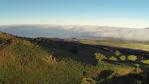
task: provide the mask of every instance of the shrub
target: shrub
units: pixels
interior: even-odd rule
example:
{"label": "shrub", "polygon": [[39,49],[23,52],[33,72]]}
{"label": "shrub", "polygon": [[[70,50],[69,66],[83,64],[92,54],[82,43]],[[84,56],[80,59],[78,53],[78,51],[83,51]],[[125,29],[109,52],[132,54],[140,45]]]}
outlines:
{"label": "shrub", "polygon": [[81,84],[97,84],[97,81],[92,79],[93,78],[85,77],[84,77],[81,82]]}
{"label": "shrub", "polygon": [[128,58],[129,61],[136,61],[137,60],[137,56],[133,55],[129,55]]}
{"label": "shrub", "polygon": [[99,53],[95,53],[96,59],[98,61],[102,61],[108,58],[105,57],[107,56],[102,55],[104,54]]}
{"label": "shrub", "polygon": [[46,57],[42,59],[49,64],[54,63],[56,63],[56,59],[52,54]]}
{"label": "shrub", "polygon": [[109,59],[109,60],[116,61],[117,61],[117,58],[113,56],[112,55]]}
{"label": "shrub", "polygon": [[135,79],[134,84],[143,84],[141,80],[136,80]]}
{"label": "shrub", "polygon": [[140,67],[140,64],[133,64],[137,67]]}
{"label": "shrub", "polygon": [[118,51],[116,51],[115,54],[116,56],[120,56],[122,54]]}
{"label": "shrub", "polygon": [[126,59],[126,56],[120,56],[120,60],[123,61],[127,60]]}
{"label": "shrub", "polygon": [[149,60],[141,60],[141,62],[145,64],[149,64]]}

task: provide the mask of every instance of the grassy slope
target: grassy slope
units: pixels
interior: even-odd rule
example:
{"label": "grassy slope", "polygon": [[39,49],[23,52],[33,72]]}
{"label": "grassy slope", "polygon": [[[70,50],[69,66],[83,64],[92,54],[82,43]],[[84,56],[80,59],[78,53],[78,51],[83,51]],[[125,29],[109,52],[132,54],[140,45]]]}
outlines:
{"label": "grassy slope", "polygon": [[[70,43],[55,42],[49,41],[44,41],[44,43],[41,42],[41,43],[36,40],[35,39],[35,43],[31,43],[34,41],[29,41],[22,39],[16,37],[5,33],[0,33],[0,44],[1,42],[0,49],[0,83],[12,84],[79,84],[84,76],[83,72],[86,72],[90,74],[86,77],[96,74],[97,76],[96,72],[100,72],[106,70],[111,70],[120,75],[121,76],[123,76],[133,72],[134,73],[136,73],[135,68],[136,67],[125,64],[119,64],[121,65],[111,63],[103,62],[99,62],[96,66],[91,63],[96,60],[95,56],[94,55],[95,52],[104,52],[109,53],[109,52],[99,49],[91,47],[85,46],[80,45],[76,47],[76,44]],[[54,57],[51,60],[50,56]],[[54,53],[49,53],[52,52]]]}
{"label": "grassy slope", "polygon": [[46,84],[52,83],[53,84],[64,84],[68,83],[75,84],[79,83],[81,80],[83,70],[84,71],[88,69],[90,69],[89,68],[82,64],[70,59],[64,59],[58,62],[51,62],[51,64],[47,63],[50,61],[55,61],[53,60],[48,60],[48,56],[53,54],[51,54],[39,46],[34,44],[29,41],[24,40],[8,34],[2,33],[0,33],[1,46],[0,51],[0,83],[5,83],[12,84],[10,83],[16,84],[20,84],[24,83],[35,84],[39,83]]}
{"label": "grassy slope", "polygon": [[97,45],[101,44],[99,45],[104,45],[116,47],[130,48],[133,49],[139,49],[147,51],[149,51],[149,44],[147,43],[131,42],[123,42],[125,41],[121,42],[114,41],[108,40],[89,40],[85,39],[87,40],[81,40],[81,43],[86,44]]}

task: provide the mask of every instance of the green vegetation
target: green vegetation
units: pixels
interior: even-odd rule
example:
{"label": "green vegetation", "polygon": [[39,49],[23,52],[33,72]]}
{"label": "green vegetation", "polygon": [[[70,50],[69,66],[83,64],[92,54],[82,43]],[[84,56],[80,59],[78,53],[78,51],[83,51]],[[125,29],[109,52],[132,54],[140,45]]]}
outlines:
{"label": "green vegetation", "polygon": [[97,81],[93,79],[88,77],[83,77],[85,78],[82,78],[81,84],[97,84]]}
{"label": "green vegetation", "polygon": [[76,84],[80,83],[81,80],[79,79],[83,76],[82,72],[90,70],[91,66],[84,65],[84,64],[73,60],[70,58],[64,58],[59,60],[54,57],[54,54],[47,51],[41,47],[40,47],[37,45],[31,43],[31,42],[21,39],[15,37],[7,34],[6,33],[6,37],[4,33],[4,36],[1,36],[1,40],[2,38],[4,43],[8,38],[10,42],[7,44],[3,44],[3,48],[0,49],[0,84],[2,83],[7,84],[50,84],[48,83],[57,84]]}
{"label": "green vegetation", "polygon": [[149,60],[141,60],[141,62],[145,64],[149,64]]}
{"label": "green vegetation", "polygon": [[126,61],[126,56],[120,56],[120,60],[122,61]]}
{"label": "green vegetation", "polygon": [[128,58],[129,61],[136,61],[137,60],[137,56],[133,55],[129,55]]}
{"label": "green vegetation", "polygon": [[108,58],[105,57],[107,56],[102,55],[104,54],[99,53],[95,53],[96,59],[98,61],[102,61]]}
{"label": "green vegetation", "polygon": [[116,51],[115,54],[116,56],[120,56],[122,54],[118,51]]}
{"label": "green vegetation", "polygon": [[148,41],[147,43],[139,42],[132,42],[122,41],[108,40],[89,40],[91,39],[87,40],[89,39],[86,39],[79,41],[84,44],[97,45],[105,45],[115,47],[129,48],[134,49],[141,49],[142,50],[149,51],[149,46],[148,43],[149,45]]}
{"label": "green vegetation", "polygon": [[[78,43],[78,44],[71,42],[57,41],[46,38],[30,39],[32,38],[22,38],[18,37],[5,33],[0,33],[0,84],[81,84],[124,84],[126,80],[129,84],[148,84],[148,75],[149,77],[148,66],[149,62],[147,58],[143,59],[139,59],[139,55],[135,55],[127,53],[125,48],[123,53],[123,49],[119,50],[118,48],[102,46],[83,45]],[[144,53],[140,55],[142,56],[142,57],[147,55]]]}
{"label": "green vegetation", "polygon": [[109,60],[114,61],[118,61],[116,57],[112,56],[109,58]]}

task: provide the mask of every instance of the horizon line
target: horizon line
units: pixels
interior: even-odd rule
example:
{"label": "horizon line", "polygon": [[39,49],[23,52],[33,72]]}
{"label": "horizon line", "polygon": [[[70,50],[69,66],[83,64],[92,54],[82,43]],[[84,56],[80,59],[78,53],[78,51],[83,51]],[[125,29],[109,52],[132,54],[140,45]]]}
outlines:
{"label": "horizon line", "polygon": [[92,24],[94,25],[90,24],[91,25],[83,24],[54,24],[48,23],[50,24],[46,23],[44,24],[40,24],[36,23],[38,24],[34,23],[32,24],[24,23],[22,24],[0,24],[0,26],[21,26],[34,25],[32,26],[40,25],[44,25],[51,26],[49,25],[58,26],[91,26],[104,27],[108,27],[121,28],[131,28],[140,29],[149,28],[148,26],[144,27],[127,27],[119,26],[105,25],[96,25]]}

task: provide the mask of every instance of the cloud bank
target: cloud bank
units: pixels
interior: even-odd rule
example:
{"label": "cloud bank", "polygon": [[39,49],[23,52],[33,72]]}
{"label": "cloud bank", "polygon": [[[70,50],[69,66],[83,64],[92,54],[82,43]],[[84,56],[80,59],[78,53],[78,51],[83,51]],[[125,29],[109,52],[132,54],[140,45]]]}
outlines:
{"label": "cloud bank", "polygon": [[143,41],[149,41],[149,28],[136,29],[134,28],[121,28],[117,27],[99,26],[91,26],[85,25],[81,26],[73,25],[11,25],[7,26],[0,26],[0,31],[6,32],[17,35],[21,36],[30,37],[50,37],[67,38],[71,38],[76,37],[81,39],[85,39],[86,38],[90,39],[97,38],[95,39],[112,38],[128,40]]}

